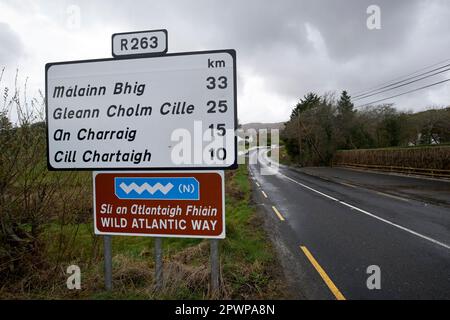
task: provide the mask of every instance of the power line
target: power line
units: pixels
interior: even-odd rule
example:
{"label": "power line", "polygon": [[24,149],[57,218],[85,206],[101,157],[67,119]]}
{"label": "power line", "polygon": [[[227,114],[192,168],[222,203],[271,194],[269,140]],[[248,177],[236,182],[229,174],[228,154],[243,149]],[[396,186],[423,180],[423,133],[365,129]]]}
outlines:
{"label": "power line", "polygon": [[[413,72],[396,78],[387,81],[375,86],[362,90],[355,92],[354,95],[363,95],[368,91],[378,90],[382,88],[379,87],[385,86],[387,84],[400,79],[414,75],[417,73],[422,71],[450,61],[450,59],[447,59],[436,63],[429,66],[424,67]],[[439,67],[441,68],[445,67],[444,65],[443,67]],[[421,75],[416,75],[419,76]]]}
{"label": "power line", "polygon": [[450,81],[450,78],[435,83],[418,88],[411,90],[410,90],[406,92],[382,99],[381,99],[367,103],[358,106],[355,108],[360,108],[365,106],[374,104],[380,102],[397,97],[407,94],[424,89],[440,84]]}
{"label": "power line", "polygon": [[359,95],[367,91],[371,90],[375,89],[373,90],[379,89],[379,87],[391,82],[394,81],[413,75],[424,70],[428,69],[446,62],[450,61],[450,59],[447,59],[436,63],[429,66],[424,67],[413,72],[390,80],[379,84],[379,85],[367,88],[368,89],[357,91],[359,92],[355,92],[355,95]]}
{"label": "power line", "polygon": [[[437,68],[433,69],[429,71],[416,75],[412,77],[407,78],[403,80],[395,82],[391,84],[381,87],[377,89],[372,90],[362,94],[354,96],[353,98],[359,98],[357,99],[364,98],[374,92],[396,85],[415,78],[431,73],[436,71],[450,66],[450,64],[448,64]],[[434,75],[430,75],[429,77],[433,76]]]}
{"label": "power line", "polygon": [[[374,93],[365,95],[361,97],[352,100],[354,100],[355,101],[363,99],[389,91],[408,85],[425,79],[442,73],[448,71],[450,71],[450,67],[446,69],[442,70],[427,76],[414,80],[408,82],[397,86],[380,91],[378,91]],[[400,83],[404,81],[399,82]]]}

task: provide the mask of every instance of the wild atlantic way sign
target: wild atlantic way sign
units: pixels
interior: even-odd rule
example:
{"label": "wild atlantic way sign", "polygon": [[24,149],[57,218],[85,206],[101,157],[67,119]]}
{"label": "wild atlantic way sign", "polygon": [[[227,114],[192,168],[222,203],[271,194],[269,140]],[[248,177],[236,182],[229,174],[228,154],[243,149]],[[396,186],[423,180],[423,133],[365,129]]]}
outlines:
{"label": "wild atlantic way sign", "polygon": [[225,238],[225,211],[224,178],[223,171],[157,172],[114,172],[93,172],[94,196],[94,217],[95,233],[102,235],[123,235],[167,237],[182,237]]}

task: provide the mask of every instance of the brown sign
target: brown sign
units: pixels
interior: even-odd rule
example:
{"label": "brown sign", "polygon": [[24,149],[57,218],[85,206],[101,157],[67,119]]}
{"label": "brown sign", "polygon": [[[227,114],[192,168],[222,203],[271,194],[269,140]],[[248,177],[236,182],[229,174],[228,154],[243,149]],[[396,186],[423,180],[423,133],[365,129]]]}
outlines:
{"label": "brown sign", "polygon": [[170,172],[93,172],[94,194],[94,215],[95,233],[102,235],[128,235],[174,237],[225,238],[224,176],[222,171]]}

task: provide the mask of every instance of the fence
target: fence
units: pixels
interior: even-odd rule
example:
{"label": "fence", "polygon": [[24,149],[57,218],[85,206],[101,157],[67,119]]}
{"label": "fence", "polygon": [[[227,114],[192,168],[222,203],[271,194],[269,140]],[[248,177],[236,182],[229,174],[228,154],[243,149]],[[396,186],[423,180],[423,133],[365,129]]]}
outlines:
{"label": "fence", "polygon": [[394,148],[384,149],[371,149],[349,150],[343,150],[337,151],[333,159],[333,165],[338,166],[354,167],[364,169],[371,169],[383,171],[396,172],[411,174],[423,175],[437,177],[445,177],[450,178],[450,146],[432,146],[430,147]]}

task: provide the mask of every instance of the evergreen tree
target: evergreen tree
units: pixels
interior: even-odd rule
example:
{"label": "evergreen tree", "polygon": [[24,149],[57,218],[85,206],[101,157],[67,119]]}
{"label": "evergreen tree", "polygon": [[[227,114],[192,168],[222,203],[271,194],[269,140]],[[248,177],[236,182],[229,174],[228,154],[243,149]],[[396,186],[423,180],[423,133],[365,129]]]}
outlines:
{"label": "evergreen tree", "polygon": [[321,101],[321,98],[316,94],[312,92],[306,94],[303,99],[301,99],[299,103],[295,106],[291,114],[291,120],[295,118],[305,111],[313,108],[319,105]]}
{"label": "evergreen tree", "polygon": [[341,95],[337,105],[338,116],[339,116],[345,119],[342,120],[347,120],[344,118],[350,117],[354,114],[355,110],[354,109],[354,105],[351,101],[351,97],[348,95],[347,91],[344,90]]}
{"label": "evergreen tree", "polygon": [[351,149],[357,147],[360,144],[355,141],[355,130],[353,130],[354,124],[354,116],[355,112],[353,103],[351,102],[351,98],[345,90],[344,90],[341,95],[339,100],[337,104],[337,124],[341,137],[341,144],[339,147],[343,149]]}

